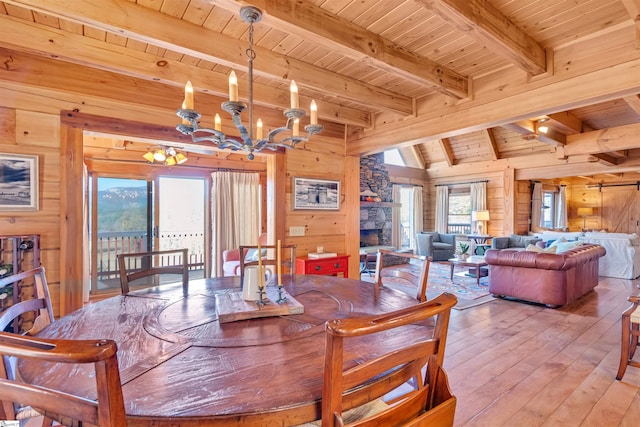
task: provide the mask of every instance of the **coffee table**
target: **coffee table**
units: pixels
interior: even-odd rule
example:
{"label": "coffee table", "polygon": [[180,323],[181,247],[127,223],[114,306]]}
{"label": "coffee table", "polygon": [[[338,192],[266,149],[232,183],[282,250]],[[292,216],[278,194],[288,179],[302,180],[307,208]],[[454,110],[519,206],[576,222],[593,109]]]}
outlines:
{"label": "coffee table", "polygon": [[467,267],[475,269],[475,276],[478,287],[480,284],[481,268],[488,265],[485,261],[485,257],[472,256],[464,260],[456,258],[452,258],[448,260],[451,264],[450,279],[453,281],[454,270],[455,266],[460,266]]}

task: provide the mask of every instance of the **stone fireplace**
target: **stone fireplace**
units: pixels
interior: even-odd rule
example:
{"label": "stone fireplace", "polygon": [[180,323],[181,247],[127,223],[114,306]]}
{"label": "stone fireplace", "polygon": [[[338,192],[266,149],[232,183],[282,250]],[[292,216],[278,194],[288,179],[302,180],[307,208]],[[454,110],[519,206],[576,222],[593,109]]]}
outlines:
{"label": "stone fireplace", "polygon": [[392,206],[391,208],[392,183],[390,182],[389,175],[383,162],[383,153],[362,157],[360,160],[360,191],[363,192],[369,190],[377,194],[382,202],[371,202],[361,201],[360,218],[360,247],[373,246],[391,246],[392,222]]}

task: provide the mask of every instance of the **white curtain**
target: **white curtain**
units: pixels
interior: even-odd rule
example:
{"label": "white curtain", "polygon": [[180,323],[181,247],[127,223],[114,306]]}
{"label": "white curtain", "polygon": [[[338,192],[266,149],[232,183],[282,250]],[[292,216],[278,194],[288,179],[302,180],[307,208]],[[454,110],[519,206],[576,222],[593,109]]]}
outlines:
{"label": "white curtain", "polygon": [[532,196],[531,213],[531,219],[532,231],[537,231],[541,226],[542,214],[541,216],[542,206],[542,183],[538,182],[535,182],[533,188]]}
{"label": "white curtain", "polygon": [[413,211],[411,217],[412,218],[410,230],[410,234],[411,238],[409,240],[410,249],[414,249],[416,253],[415,249],[417,249],[415,235],[423,230],[423,196],[422,192],[423,188],[419,186],[413,186],[412,189],[412,207]]}
{"label": "white curtain", "polygon": [[[476,182],[471,183],[470,187],[471,211],[483,210],[487,210],[486,195],[486,182]],[[477,229],[477,221],[472,221],[471,226],[472,231]],[[483,228],[486,234],[486,227]]]}
{"label": "white curtain", "polygon": [[259,173],[246,173],[222,171],[212,173],[211,209],[212,215],[212,277],[223,277],[222,258],[222,252],[227,249],[232,249],[242,245],[248,245],[257,244],[260,231],[260,190]]}
{"label": "white curtain", "polygon": [[435,228],[437,232],[442,233],[447,233],[448,229],[448,209],[449,211],[448,200],[449,190],[446,185],[436,186],[436,217]]}
{"label": "white curtain", "polygon": [[[392,226],[391,245],[399,250],[402,246],[401,217],[401,206],[392,207]],[[401,185],[393,184],[392,189],[392,199],[394,203],[400,203],[401,199]]]}
{"label": "white curtain", "polygon": [[565,229],[568,223],[567,212],[566,187],[565,185],[560,186],[557,200],[556,219],[556,228]]}

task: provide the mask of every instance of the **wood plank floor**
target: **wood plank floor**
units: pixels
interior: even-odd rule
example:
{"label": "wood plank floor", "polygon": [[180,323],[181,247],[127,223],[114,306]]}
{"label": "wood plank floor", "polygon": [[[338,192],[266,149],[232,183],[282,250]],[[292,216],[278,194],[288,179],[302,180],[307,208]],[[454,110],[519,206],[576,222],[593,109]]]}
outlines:
{"label": "wood plank floor", "polygon": [[620,355],[620,315],[629,305],[626,297],[640,292],[636,285],[640,284],[640,280],[626,280],[601,277],[596,289],[570,305],[557,309],[550,309],[542,306],[506,300],[498,300],[462,311],[453,310],[445,356],[445,364],[451,387],[458,400],[455,421],[455,426],[640,426],[640,369],[629,367],[622,381],[615,381]]}

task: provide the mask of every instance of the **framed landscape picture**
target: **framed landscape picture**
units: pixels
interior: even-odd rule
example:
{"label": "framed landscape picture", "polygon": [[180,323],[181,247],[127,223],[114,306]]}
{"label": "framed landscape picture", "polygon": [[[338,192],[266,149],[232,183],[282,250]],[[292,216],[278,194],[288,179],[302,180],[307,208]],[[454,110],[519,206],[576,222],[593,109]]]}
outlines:
{"label": "framed landscape picture", "polygon": [[293,177],[293,210],[303,209],[324,210],[339,210],[340,198],[340,181],[313,179],[307,178]]}
{"label": "framed landscape picture", "polygon": [[39,176],[38,171],[38,155],[17,155],[0,153],[0,211],[33,211],[38,210],[38,180]]}

